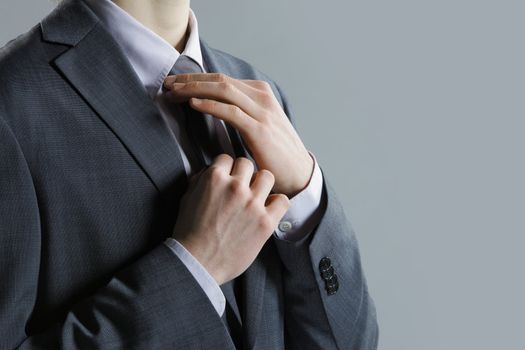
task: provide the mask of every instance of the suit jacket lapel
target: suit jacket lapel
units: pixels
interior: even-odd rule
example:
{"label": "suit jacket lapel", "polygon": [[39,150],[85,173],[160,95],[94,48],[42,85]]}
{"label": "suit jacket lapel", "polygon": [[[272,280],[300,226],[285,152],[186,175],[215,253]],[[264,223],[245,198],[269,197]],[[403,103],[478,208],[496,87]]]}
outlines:
{"label": "suit jacket lapel", "polygon": [[[60,6],[58,15],[47,18],[42,23],[43,39],[73,46],[55,60],[55,65],[122,142],[159,191],[171,197],[178,196],[177,191],[184,190],[187,177],[177,144],[155,105],[147,93],[132,67],[113,38],[103,27],[94,13],[81,1],[65,0]],[[69,28],[75,28],[70,32],[68,36]]]}
{"label": "suit jacket lapel", "polygon": [[[242,289],[244,297],[242,306],[243,322],[243,337],[244,347],[248,349],[252,349],[256,348],[256,342],[263,305],[267,270],[264,261],[265,251],[268,247],[267,243],[260,253],[258,257],[243,274],[242,285]],[[236,67],[225,64],[217,55],[216,51],[211,48],[206,42],[201,39],[201,49],[204,62],[206,63],[208,72],[219,72],[227,74],[234,77],[238,77],[238,72],[235,71]],[[247,157],[253,160],[244,144],[238,131],[233,128],[234,133],[230,133],[230,137],[235,139],[243,145],[244,151],[243,156]]]}
{"label": "suit jacket lapel", "polygon": [[256,342],[259,331],[259,325],[264,304],[264,295],[266,286],[266,268],[260,258],[257,258],[243,274],[242,285],[242,294],[244,295],[242,308],[243,314],[243,340],[244,348],[249,349],[256,349]]}

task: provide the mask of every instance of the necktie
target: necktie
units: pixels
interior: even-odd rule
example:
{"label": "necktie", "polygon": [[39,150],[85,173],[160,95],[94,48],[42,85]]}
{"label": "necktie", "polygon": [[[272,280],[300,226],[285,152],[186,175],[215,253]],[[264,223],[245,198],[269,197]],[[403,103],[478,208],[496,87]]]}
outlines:
{"label": "necktie", "polygon": [[[187,132],[193,146],[194,166],[198,167],[195,172],[208,165],[212,162],[213,158],[224,151],[225,146],[219,141],[230,139],[232,143],[232,148],[228,153],[233,156],[238,156],[243,155],[243,151],[242,146],[236,137],[233,128],[226,124],[227,132],[220,120],[209,115],[203,114],[195,110],[187,102],[180,105],[183,114],[181,120],[184,125],[182,126]],[[228,330],[237,349],[242,349],[242,322],[240,318],[240,312],[237,301],[239,294],[239,281],[233,280],[220,286],[227,301],[225,309],[221,319]],[[196,62],[186,55],[180,55],[170,71],[170,75],[174,74],[193,73],[202,73],[202,70]],[[227,136],[229,131],[230,138]]]}
{"label": "necktie", "polygon": [[[199,169],[195,169],[197,172],[202,167],[209,165],[218,154],[225,152],[233,156],[236,151],[231,149],[232,146],[225,144],[221,144],[221,140],[227,140],[228,138],[226,131],[220,120],[209,115],[201,113],[195,110],[187,102],[180,105],[183,115],[182,121],[195,150],[197,160]],[[197,73],[202,73],[200,66],[192,58],[181,54],[170,71],[170,74]]]}

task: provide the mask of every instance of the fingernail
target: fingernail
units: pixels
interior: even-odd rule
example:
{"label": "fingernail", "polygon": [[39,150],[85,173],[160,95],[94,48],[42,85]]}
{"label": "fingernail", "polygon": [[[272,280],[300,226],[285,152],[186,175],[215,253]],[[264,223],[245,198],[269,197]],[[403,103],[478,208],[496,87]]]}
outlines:
{"label": "fingernail", "polygon": [[176,75],[172,75],[167,77],[166,78],[164,82],[164,85],[167,87],[169,87],[176,81],[177,77]]}
{"label": "fingernail", "polygon": [[202,100],[198,98],[191,98],[192,102],[194,105],[198,105],[201,104]]}

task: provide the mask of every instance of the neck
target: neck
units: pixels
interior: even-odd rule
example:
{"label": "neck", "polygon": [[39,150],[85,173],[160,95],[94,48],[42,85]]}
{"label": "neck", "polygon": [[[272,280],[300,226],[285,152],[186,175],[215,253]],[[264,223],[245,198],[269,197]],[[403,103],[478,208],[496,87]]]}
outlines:
{"label": "neck", "polygon": [[160,36],[168,42],[180,52],[182,52],[186,44],[189,14],[189,10],[190,0],[150,0],[146,1],[126,0],[111,0],[117,5],[127,12],[145,26]]}

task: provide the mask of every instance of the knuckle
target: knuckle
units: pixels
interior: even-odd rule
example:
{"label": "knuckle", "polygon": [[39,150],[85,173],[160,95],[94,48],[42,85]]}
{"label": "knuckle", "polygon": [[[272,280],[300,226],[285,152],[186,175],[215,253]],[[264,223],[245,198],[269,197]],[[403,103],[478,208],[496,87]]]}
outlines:
{"label": "knuckle", "polygon": [[236,158],[236,162],[242,163],[246,166],[251,166],[253,169],[254,165],[253,162],[249,159],[246,157],[241,156],[241,157]]}
{"label": "knuckle", "polygon": [[264,178],[268,181],[274,183],[275,179],[275,178],[274,174],[270,171],[266,169],[261,169],[260,171],[259,169],[260,176]]}
{"label": "knuckle", "polygon": [[268,105],[272,103],[273,101],[273,93],[268,91],[262,91],[260,94],[260,99],[263,104]]}
{"label": "knuckle", "polygon": [[211,110],[216,110],[219,108],[219,104],[217,101],[210,99],[202,99],[202,101],[205,106],[206,107]]}
{"label": "knuckle", "polygon": [[217,165],[211,164],[207,170],[208,175],[211,180],[215,183],[223,181],[225,177],[222,168]]}
{"label": "knuckle", "polygon": [[283,194],[279,194],[278,196],[281,203],[282,203],[283,207],[288,208],[289,206],[290,201],[288,197],[287,196]]}
{"label": "knuckle", "polygon": [[176,76],[176,80],[174,82],[180,83],[185,82],[187,82],[188,78],[188,75],[186,74],[177,74]]}
{"label": "knuckle", "polygon": [[256,89],[263,90],[264,88],[264,81],[258,80],[252,80],[251,83]]}
{"label": "knuckle", "polygon": [[258,217],[263,214],[262,209],[263,209],[261,204],[257,199],[256,197],[252,196],[251,198],[247,200],[246,207],[250,214],[256,217]]}
{"label": "knuckle", "polygon": [[230,105],[230,112],[232,116],[237,117],[241,117],[243,112],[242,112],[241,108],[235,105]]}
{"label": "knuckle", "polygon": [[198,89],[200,86],[200,82],[198,81],[190,81],[186,83],[186,88],[189,89]]}
{"label": "knuckle", "polygon": [[234,159],[229,154],[225,153],[220,153],[222,154],[217,155],[214,160],[213,163],[216,163],[220,161],[231,161]]}
{"label": "knuckle", "polygon": [[262,180],[263,181],[267,183],[272,185],[275,184],[275,177],[272,172],[266,169],[262,169],[257,172],[259,173],[258,175]]}
{"label": "knuckle", "polygon": [[223,73],[217,73],[214,77],[217,82],[223,82],[223,83],[228,81],[228,76]]}
{"label": "knuckle", "polygon": [[233,88],[231,84],[227,82],[219,82],[219,88],[223,93],[227,93],[231,92]]}
{"label": "knuckle", "polygon": [[258,219],[258,225],[260,229],[266,232],[274,229],[274,223],[272,219],[269,215],[260,215]]}
{"label": "knuckle", "polygon": [[266,90],[271,89],[270,85],[267,81],[263,80],[257,80],[257,85],[262,89]]}
{"label": "knuckle", "polygon": [[229,184],[229,189],[231,193],[232,194],[236,197],[240,197],[243,198],[245,197],[247,193],[244,185],[242,181],[236,178],[232,178]]}

